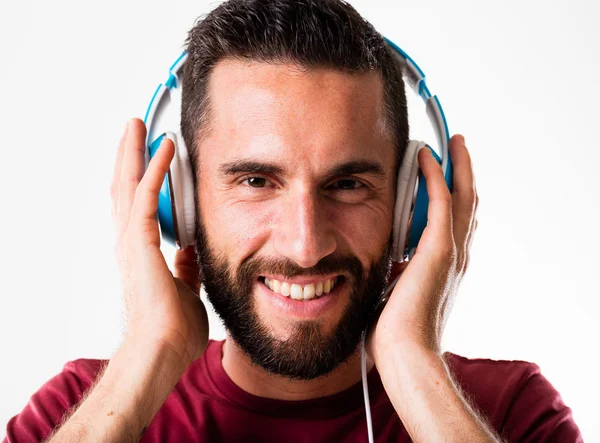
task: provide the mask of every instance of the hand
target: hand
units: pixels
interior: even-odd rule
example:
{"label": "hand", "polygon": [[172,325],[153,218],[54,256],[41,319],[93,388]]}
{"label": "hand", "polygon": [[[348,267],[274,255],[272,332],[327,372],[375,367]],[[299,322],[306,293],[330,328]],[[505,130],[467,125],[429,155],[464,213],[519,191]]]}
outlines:
{"label": "hand", "polygon": [[406,344],[415,345],[419,348],[439,354],[442,331],[450,311],[453,298],[468,265],[470,246],[477,226],[476,213],[478,201],[471,161],[462,136],[454,135],[449,146],[454,172],[452,196],[445,182],[442,170],[427,148],[419,152],[419,165],[426,179],[429,198],[428,223],[413,258],[407,263],[394,263],[392,277],[402,274],[367,341],[367,352],[377,366],[388,350]]}
{"label": "hand", "polygon": [[155,215],[157,210],[159,190],[174,154],[173,142],[165,138],[144,174],[144,160],[146,129],[142,121],[133,118],[128,124],[119,146],[111,189],[113,216],[117,231],[116,254],[122,278],[128,326],[127,337],[133,337],[132,342],[148,344],[148,350],[155,346],[165,346],[175,352],[186,366],[203,354],[208,342],[208,321],[205,308],[198,295],[191,290],[189,284],[195,291],[199,289],[198,272],[194,278],[193,273],[197,266],[193,258],[193,247],[176,253],[176,278],[172,275],[160,250],[160,235]]}

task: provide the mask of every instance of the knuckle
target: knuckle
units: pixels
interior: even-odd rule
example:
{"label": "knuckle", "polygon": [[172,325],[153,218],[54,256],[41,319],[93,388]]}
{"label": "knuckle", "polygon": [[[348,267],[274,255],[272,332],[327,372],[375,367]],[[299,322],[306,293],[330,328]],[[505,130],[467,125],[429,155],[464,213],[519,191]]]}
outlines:
{"label": "knuckle", "polygon": [[456,263],[458,258],[458,254],[457,249],[453,244],[452,246],[447,253],[448,255],[449,260],[453,263]]}
{"label": "knuckle", "polygon": [[443,204],[444,206],[451,207],[453,202],[452,196],[449,191],[450,190],[447,190],[443,192],[435,199],[437,199],[439,203]]}
{"label": "knuckle", "polygon": [[465,205],[470,203],[473,208],[476,202],[476,192],[473,186],[466,186],[455,189],[456,195]]}
{"label": "knuckle", "polygon": [[154,230],[154,227],[149,223],[142,223],[140,227],[139,232],[140,233],[142,238],[146,236],[147,235],[152,234]]}
{"label": "knuckle", "polygon": [[459,223],[460,228],[466,230],[464,231],[468,231],[472,223],[474,216],[473,218],[473,213],[462,213],[464,214],[460,214]]}
{"label": "knuckle", "polygon": [[474,188],[475,187],[469,187],[466,192],[467,193],[466,197],[470,200],[469,201],[473,202],[473,206],[476,202],[476,192]]}
{"label": "knuckle", "polygon": [[138,178],[132,176],[128,176],[126,177],[122,177],[120,180],[120,185],[124,188],[129,190],[138,188],[139,182]]}
{"label": "knuckle", "polygon": [[465,255],[463,267],[462,269],[464,273],[468,268],[470,263],[470,255],[471,254],[467,253]]}
{"label": "knuckle", "polygon": [[468,265],[468,261],[469,261],[468,255],[465,250],[465,252],[458,258],[457,262],[457,266],[458,272],[464,272],[464,271]]}
{"label": "knuckle", "polygon": [[456,249],[453,242],[448,241],[440,245],[438,249],[438,256],[440,261],[447,263],[452,263],[456,261]]}

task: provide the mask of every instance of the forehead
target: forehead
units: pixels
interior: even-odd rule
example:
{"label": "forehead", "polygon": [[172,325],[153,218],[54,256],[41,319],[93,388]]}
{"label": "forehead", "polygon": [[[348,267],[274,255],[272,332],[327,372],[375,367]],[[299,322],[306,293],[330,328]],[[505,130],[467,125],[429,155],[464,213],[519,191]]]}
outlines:
{"label": "forehead", "polygon": [[201,158],[229,160],[254,156],[283,160],[303,160],[324,161],[347,160],[350,156],[383,161],[394,154],[393,142],[386,128],[383,82],[378,72],[351,74],[328,68],[306,68],[284,63],[270,63],[248,60],[221,60],[214,68],[211,74],[208,90],[210,128],[199,152]]}

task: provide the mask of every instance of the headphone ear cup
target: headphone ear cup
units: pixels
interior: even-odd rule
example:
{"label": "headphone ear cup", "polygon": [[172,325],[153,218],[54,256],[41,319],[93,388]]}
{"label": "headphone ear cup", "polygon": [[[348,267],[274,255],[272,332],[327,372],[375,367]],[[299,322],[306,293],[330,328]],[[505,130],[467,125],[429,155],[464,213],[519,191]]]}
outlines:
{"label": "headphone ear cup", "polygon": [[408,237],[411,210],[416,190],[416,183],[418,171],[418,158],[417,154],[422,147],[427,145],[423,142],[410,140],[407,145],[398,175],[393,224],[392,260],[398,262],[404,261],[404,253],[406,248]]}
{"label": "headphone ear cup", "polygon": [[174,215],[176,227],[176,232],[175,243],[180,249],[184,249],[194,243],[196,234],[195,219],[196,210],[195,205],[195,197],[193,175],[188,149],[180,133],[167,132],[166,136],[173,141],[175,148],[174,157],[170,166],[170,179],[172,186],[171,191],[172,197],[172,211]]}
{"label": "headphone ear cup", "polygon": [[[157,216],[160,228],[161,235],[163,239],[172,245],[176,245],[176,241],[177,237],[176,232],[177,230],[175,222],[173,199],[171,189],[171,169],[170,167],[165,176],[158,195],[158,201]],[[160,136],[148,144],[147,151],[148,157],[148,161],[153,157],[160,146],[165,134],[161,134]]]}

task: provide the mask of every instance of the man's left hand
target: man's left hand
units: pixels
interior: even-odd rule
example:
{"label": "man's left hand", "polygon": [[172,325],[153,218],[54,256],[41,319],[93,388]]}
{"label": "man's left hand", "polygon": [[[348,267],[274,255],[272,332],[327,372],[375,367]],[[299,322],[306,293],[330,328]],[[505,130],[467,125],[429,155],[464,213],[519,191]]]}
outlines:
{"label": "man's left hand", "polygon": [[468,266],[470,246],[477,226],[476,214],[478,199],[470,156],[462,136],[457,134],[451,138],[449,146],[454,173],[452,195],[449,190],[440,166],[426,147],[418,153],[419,164],[427,183],[427,190],[429,197],[428,222],[413,258],[407,263],[395,263],[392,272],[392,279],[403,272],[368,339],[367,352],[377,366],[395,349],[402,349],[407,343],[411,347],[439,354],[442,331],[450,311],[454,296]]}

